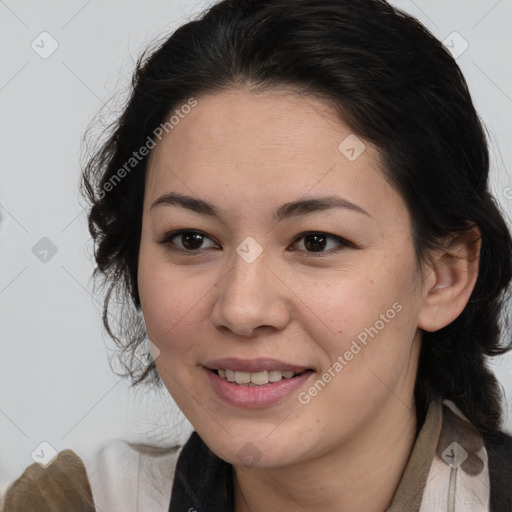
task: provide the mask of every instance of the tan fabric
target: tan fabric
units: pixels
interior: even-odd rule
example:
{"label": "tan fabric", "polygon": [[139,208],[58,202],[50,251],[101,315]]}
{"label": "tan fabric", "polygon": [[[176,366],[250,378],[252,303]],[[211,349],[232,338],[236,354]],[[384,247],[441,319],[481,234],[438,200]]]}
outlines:
{"label": "tan fabric", "polygon": [[35,463],[28,467],[20,477],[11,485],[6,494],[3,507],[3,512],[95,512],[93,497],[83,462],[73,451],[68,449],[60,452],[57,457],[46,469]]}
{"label": "tan fabric", "polygon": [[390,507],[386,512],[453,512],[458,511],[489,512],[490,502],[490,487],[487,451],[482,438],[477,430],[451,401],[445,400],[441,403],[436,401],[431,403],[424,423],[417,439],[400,483]]}
{"label": "tan fabric", "polygon": [[434,402],[430,404],[424,423],[412,451],[410,458],[405,470],[392,502],[387,512],[416,512],[419,510],[423,494],[427,481],[431,467],[431,463],[435,454],[442,426],[442,405],[438,402]]}
{"label": "tan fabric", "polygon": [[432,479],[435,477],[434,485],[427,485],[424,491],[421,506],[419,512],[454,512],[458,511],[489,512],[490,508],[490,484],[488,454],[483,439],[478,431],[452,402],[445,400],[443,404],[443,419],[442,428],[430,472]]}

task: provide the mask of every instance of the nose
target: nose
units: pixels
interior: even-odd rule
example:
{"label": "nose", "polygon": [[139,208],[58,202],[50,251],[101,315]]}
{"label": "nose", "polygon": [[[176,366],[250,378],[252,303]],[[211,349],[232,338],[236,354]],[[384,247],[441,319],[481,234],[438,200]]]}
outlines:
{"label": "nose", "polygon": [[212,311],[212,321],[218,329],[231,332],[240,336],[251,338],[266,330],[270,332],[284,329],[290,321],[290,291],[277,275],[276,271],[269,266],[263,254],[250,264],[237,254],[235,254],[233,264],[216,286],[217,293]]}

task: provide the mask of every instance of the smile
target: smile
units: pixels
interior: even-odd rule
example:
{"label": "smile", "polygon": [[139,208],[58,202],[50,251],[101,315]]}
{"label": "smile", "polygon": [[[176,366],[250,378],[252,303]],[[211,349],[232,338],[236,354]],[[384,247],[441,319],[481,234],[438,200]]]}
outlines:
{"label": "smile", "polygon": [[291,396],[295,397],[299,393],[300,389],[311,376],[316,374],[313,370],[299,369],[298,373],[291,370],[275,370],[245,371],[220,368],[216,369],[202,367],[206,373],[213,391],[220,400],[231,407],[250,409],[263,408],[271,406],[280,402]]}

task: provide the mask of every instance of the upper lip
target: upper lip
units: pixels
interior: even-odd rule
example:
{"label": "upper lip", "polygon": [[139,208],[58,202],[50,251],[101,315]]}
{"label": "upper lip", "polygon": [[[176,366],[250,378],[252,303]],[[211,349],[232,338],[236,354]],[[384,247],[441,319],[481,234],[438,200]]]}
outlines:
{"label": "upper lip", "polygon": [[237,371],[255,372],[276,370],[274,371],[292,371],[295,373],[301,373],[307,369],[307,368],[271,358],[260,358],[248,360],[233,358],[224,358],[205,362],[203,366],[211,370],[226,369]]}

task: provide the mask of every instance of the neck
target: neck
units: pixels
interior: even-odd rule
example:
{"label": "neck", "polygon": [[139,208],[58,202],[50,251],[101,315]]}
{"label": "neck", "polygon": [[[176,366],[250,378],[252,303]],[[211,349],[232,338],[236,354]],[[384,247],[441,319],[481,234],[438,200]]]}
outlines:
{"label": "neck", "polygon": [[405,403],[392,394],[372,422],[335,448],[315,459],[285,467],[271,468],[234,468],[235,512],[261,512],[271,510],[321,510],[325,512],[353,512],[363,510],[367,512],[382,512],[390,505],[406,466],[416,438],[417,422],[413,396]]}

